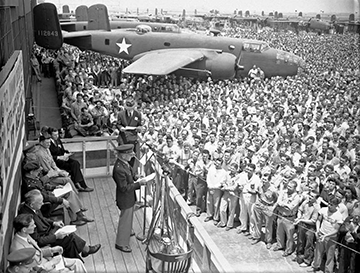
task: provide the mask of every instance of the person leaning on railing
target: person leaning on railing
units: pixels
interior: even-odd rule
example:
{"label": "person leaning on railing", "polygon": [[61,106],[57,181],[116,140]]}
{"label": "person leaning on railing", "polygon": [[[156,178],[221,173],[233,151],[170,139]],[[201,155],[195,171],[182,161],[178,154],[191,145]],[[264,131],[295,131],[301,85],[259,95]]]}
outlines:
{"label": "person leaning on railing", "polygon": [[324,255],[326,255],[325,272],[332,273],[334,269],[337,236],[340,226],[343,222],[343,217],[338,209],[339,199],[335,197],[331,197],[328,201],[328,207],[321,208],[318,214],[318,218],[316,222],[316,241],[314,262],[312,266],[314,271],[319,271]]}
{"label": "person leaning on railing", "polygon": [[206,181],[209,168],[211,167],[213,163],[211,160],[210,152],[207,150],[203,150],[202,153],[201,158],[198,159],[195,165],[194,169],[194,173],[198,178],[197,177],[196,190],[196,216],[199,217],[202,212],[206,212],[206,203],[207,187],[207,183]]}

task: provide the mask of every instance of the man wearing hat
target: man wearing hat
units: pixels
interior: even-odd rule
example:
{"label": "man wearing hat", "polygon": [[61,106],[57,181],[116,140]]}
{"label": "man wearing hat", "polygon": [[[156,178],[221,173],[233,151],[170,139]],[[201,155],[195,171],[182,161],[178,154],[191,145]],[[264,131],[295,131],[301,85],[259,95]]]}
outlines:
{"label": "man wearing hat", "polygon": [[85,224],[88,222],[93,222],[94,220],[85,216],[83,212],[86,211],[82,205],[80,200],[78,196],[75,192],[71,191],[65,195],[57,197],[53,194],[53,190],[59,186],[52,185],[48,183],[49,179],[48,175],[43,176],[41,177],[39,176],[42,171],[42,169],[37,161],[28,161],[23,167],[24,173],[22,187],[22,191],[24,195],[31,190],[36,189],[40,191],[43,196],[45,202],[50,202],[51,205],[50,210],[54,210],[57,206],[62,205],[67,209],[64,215],[65,218],[71,217],[71,224],[80,226]]}
{"label": "man wearing hat", "polygon": [[24,273],[35,272],[33,269],[35,262],[34,264],[35,249],[31,248],[25,248],[17,250],[16,250],[10,253],[7,257],[9,264],[6,270],[6,273]]}
{"label": "man wearing hat", "polygon": [[[125,110],[119,112],[117,123],[117,126],[120,132],[119,136],[117,139],[119,145],[126,144],[133,144],[135,153],[137,158],[139,158],[140,154],[139,144],[138,139],[138,133],[141,132],[142,126],[142,121],[141,114],[135,110],[136,106],[136,103],[133,98],[128,98],[125,102],[124,106]],[[138,163],[136,165],[135,162],[136,162],[134,157],[131,158],[130,164],[135,172],[137,171]],[[133,127],[131,128],[125,128],[127,127]]]}
{"label": "man wearing hat", "polygon": [[130,243],[130,236],[135,235],[132,232],[132,225],[133,221],[134,207],[136,200],[136,196],[135,191],[141,187],[139,186],[147,184],[144,180],[140,179],[135,182],[134,173],[129,163],[134,156],[134,144],[123,144],[115,148],[115,151],[117,159],[114,166],[113,173],[113,178],[116,184],[116,202],[117,206],[120,210],[120,215],[115,245],[115,248],[125,252],[131,252]]}

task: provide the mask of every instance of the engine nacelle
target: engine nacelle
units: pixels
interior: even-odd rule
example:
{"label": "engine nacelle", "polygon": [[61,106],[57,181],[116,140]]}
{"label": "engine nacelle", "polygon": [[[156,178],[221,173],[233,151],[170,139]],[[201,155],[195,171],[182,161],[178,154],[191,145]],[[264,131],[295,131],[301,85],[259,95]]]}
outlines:
{"label": "engine nacelle", "polygon": [[211,77],[214,79],[230,79],[234,77],[236,73],[235,69],[235,65],[236,59],[235,55],[228,53],[221,53],[216,56],[205,60],[206,64],[205,68],[211,72]]}
{"label": "engine nacelle", "polygon": [[193,63],[180,70],[182,75],[186,76],[201,77],[206,77],[210,76],[214,79],[230,79],[236,76],[236,72],[235,67],[236,59],[235,55],[228,53],[218,52],[212,51],[214,50],[208,51],[205,50],[204,53],[205,57],[201,60]]}

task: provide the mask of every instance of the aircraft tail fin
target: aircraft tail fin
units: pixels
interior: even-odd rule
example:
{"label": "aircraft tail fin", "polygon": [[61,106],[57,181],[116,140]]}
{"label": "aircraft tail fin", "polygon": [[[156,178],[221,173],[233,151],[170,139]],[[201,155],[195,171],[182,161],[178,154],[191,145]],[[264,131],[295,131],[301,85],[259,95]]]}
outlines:
{"label": "aircraft tail fin", "polygon": [[88,7],[86,5],[82,5],[77,7],[75,12],[76,16],[76,20],[79,21],[88,21]]}
{"label": "aircraft tail fin", "polygon": [[60,24],[58,19],[58,15],[57,10],[54,4],[50,3],[42,3],[35,6],[33,10],[34,22],[34,35],[36,43],[40,46],[45,48],[52,49],[58,49],[62,46],[63,40]]}
{"label": "aircraft tail fin", "polygon": [[97,4],[89,7],[88,12],[88,29],[91,30],[103,30],[110,31],[110,25],[109,21],[108,12],[106,6],[102,4]]}
{"label": "aircraft tail fin", "polygon": [[63,5],[62,8],[62,12],[65,13],[70,13],[70,10],[68,5]]}

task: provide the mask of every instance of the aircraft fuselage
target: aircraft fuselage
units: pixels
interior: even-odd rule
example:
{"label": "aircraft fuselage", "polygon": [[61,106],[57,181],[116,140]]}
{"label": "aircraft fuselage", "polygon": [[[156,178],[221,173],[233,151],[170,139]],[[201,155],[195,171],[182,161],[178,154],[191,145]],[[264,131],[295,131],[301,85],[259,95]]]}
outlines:
{"label": "aircraft fuselage", "polygon": [[233,38],[221,37],[213,37],[196,34],[159,33],[149,32],[140,34],[134,31],[126,30],[112,30],[111,32],[105,31],[92,31],[88,38],[91,40],[83,44],[79,44],[80,38],[70,38],[64,37],[65,42],[79,47],[84,50],[91,50],[123,59],[130,60],[141,54],[149,51],[165,49],[177,49],[181,48],[190,50],[195,49],[212,49],[218,51],[230,53],[234,55],[238,58],[238,64],[244,68],[239,72],[242,76],[247,75],[248,71],[255,65],[261,68],[267,77],[276,76],[281,76],[296,75],[299,67],[302,61],[299,57],[287,52],[270,48],[265,42],[253,40],[245,40]]}

